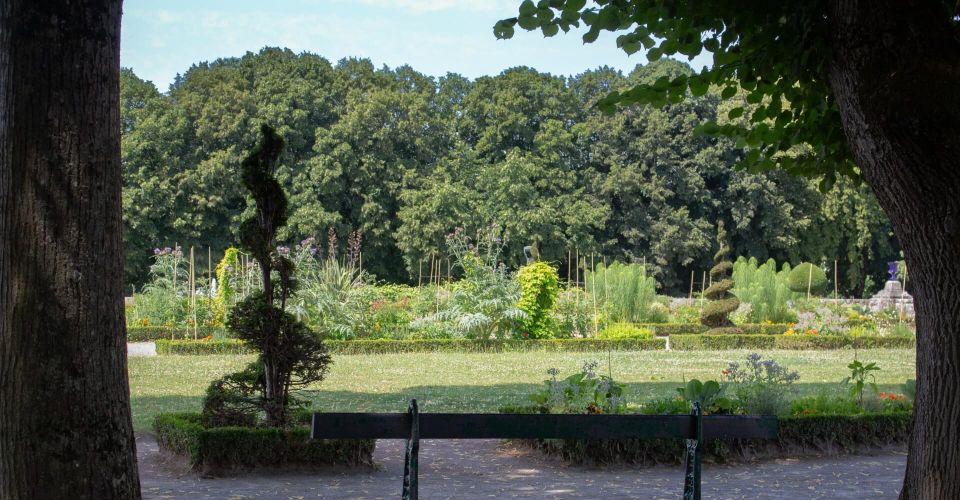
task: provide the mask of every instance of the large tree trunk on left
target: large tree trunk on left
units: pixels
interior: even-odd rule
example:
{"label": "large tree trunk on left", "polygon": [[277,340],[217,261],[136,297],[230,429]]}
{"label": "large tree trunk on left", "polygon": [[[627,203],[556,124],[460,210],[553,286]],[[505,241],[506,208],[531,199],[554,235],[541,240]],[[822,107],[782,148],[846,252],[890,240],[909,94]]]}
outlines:
{"label": "large tree trunk on left", "polygon": [[917,324],[917,390],[906,475],[901,498],[956,498],[960,489],[960,33],[949,19],[950,14],[942,2],[879,0],[835,0],[830,3],[834,53],[829,80],[840,109],[847,138],[857,162],[886,213],[903,248],[914,289]]}
{"label": "large tree trunk on left", "polygon": [[121,0],[0,0],[0,499],[140,498],[129,398],[125,344],[121,239],[121,186],[119,96],[119,48]]}

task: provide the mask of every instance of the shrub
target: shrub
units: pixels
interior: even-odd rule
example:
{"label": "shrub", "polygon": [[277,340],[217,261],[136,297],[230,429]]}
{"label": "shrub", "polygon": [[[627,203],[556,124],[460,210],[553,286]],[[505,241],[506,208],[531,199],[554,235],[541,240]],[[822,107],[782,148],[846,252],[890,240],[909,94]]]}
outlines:
{"label": "shrub", "polygon": [[638,339],[650,339],[654,337],[653,331],[647,328],[640,328],[628,323],[616,323],[607,327],[600,331],[597,338],[607,340]]}
{"label": "shrub", "polygon": [[701,316],[701,323],[717,333],[735,333],[734,326],[728,316],[739,307],[739,299],[729,292],[733,286],[733,281],[727,278],[727,273],[733,268],[733,264],[726,258],[729,253],[729,249],[726,244],[726,233],[721,219],[718,223],[718,229],[717,240],[720,247],[714,257],[715,266],[710,270],[711,286],[703,293],[709,301],[704,307]]}
{"label": "shrub", "polygon": [[[146,342],[155,341],[163,339],[169,340],[176,339],[194,339],[194,329],[185,327],[176,327],[154,326],[141,327],[127,326],[127,342]],[[203,338],[207,337],[218,338],[224,337],[226,332],[223,328],[215,327],[198,327],[196,332],[197,338]]]}
{"label": "shrub", "polygon": [[411,328],[418,329],[437,323],[448,325],[462,337],[487,339],[522,336],[521,326],[527,318],[527,314],[516,306],[520,296],[519,286],[510,276],[505,266],[500,260],[504,241],[498,228],[492,226],[478,232],[475,243],[465,235],[462,227],[447,236],[447,246],[455,261],[455,266],[463,270],[463,278],[452,286],[449,298],[438,312],[415,320],[411,324]]}
{"label": "shrub", "polygon": [[650,310],[656,299],[656,283],[653,277],[648,277],[644,266],[640,264],[625,264],[613,261],[609,266],[598,265],[594,271],[587,270],[585,274],[585,289],[587,293],[595,294],[597,302],[602,305],[606,316],[612,321],[629,322],[665,321],[664,310]]}
{"label": "shrub", "polygon": [[231,427],[207,428],[202,425],[200,415],[196,413],[161,413],[154,419],[153,427],[161,448],[180,455],[187,455],[193,468],[204,473],[221,473],[265,466],[300,465],[316,466],[321,465],[373,466],[374,440],[310,440],[307,428],[300,426],[289,429],[255,427]]}
{"label": "shrub", "polygon": [[204,421],[210,423],[234,423],[255,421],[257,414],[262,411],[269,427],[282,427],[288,424],[289,410],[305,404],[294,395],[296,390],[323,379],[331,360],[319,336],[285,309],[286,302],[295,290],[295,264],[275,245],[276,233],[287,222],[287,197],[274,175],[284,142],[270,126],[261,127],[262,139],[242,163],[242,182],[250,192],[255,203],[255,213],[240,224],[240,240],[243,248],[255,258],[262,272],[262,286],[238,303],[231,312],[226,325],[232,334],[259,352],[258,360],[241,372],[227,375],[210,384],[204,403]]}
{"label": "shrub", "polygon": [[739,407],[747,414],[766,415],[779,415],[786,414],[789,409],[789,397],[792,392],[792,383],[799,379],[799,373],[789,370],[772,359],[763,359],[758,353],[753,353],[747,356],[745,365],[732,361],[723,372],[726,380],[731,383],[736,384],[734,390]]}
{"label": "shrub", "polygon": [[529,338],[543,338],[552,336],[553,329],[550,313],[554,307],[559,290],[559,284],[557,270],[544,262],[540,261],[521,267],[517,273],[517,280],[520,286],[520,298],[517,307],[526,314],[526,318],[523,322],[523,330],[527,333]]}
{"label": "shrub", "polygon": [[559,294],[552,314],[553,324],[556,329],[557,337],[585,337],[593,330],[594,324],[593,320],[594,314],[591,302],[585,292],[580,287],[570,287]]}
{"label": "shrub", "polygon": [[792,270],[789,275],[789,288],[794,292],[806,295],[809,289],[810,295],[821,296],[827,287],[827,278],[825,272],[817,266],[808,262],[803,262]]}
{"label": "shrub", "polygon": [[751,257],[748,261],[741,256],[734,264],[732,278],[734,283],[734,287],[731,292],[743,303],[749,304],[750,308],[747,317],[749,321],[760,323],[767,321],[783,323],[797,322],[796,314],[788,307],[788,302],[795,294],[790,290],[788,280],[790,269],[789,264],[784,263],[782,271],[777,272],[775,260],[771,259],[759,266],[756,259]]}
{"label": "shrub", "polygon": [[739,349],[773,349],[796,350],[853,348],[865,349],[878,348],[909,348],[915,346],[915,339],[898,337],[864,337],[856,338],[835,335],[801,336],[733,334],[735,335],[670,335],[670,348],[676,350],[716,350]]}

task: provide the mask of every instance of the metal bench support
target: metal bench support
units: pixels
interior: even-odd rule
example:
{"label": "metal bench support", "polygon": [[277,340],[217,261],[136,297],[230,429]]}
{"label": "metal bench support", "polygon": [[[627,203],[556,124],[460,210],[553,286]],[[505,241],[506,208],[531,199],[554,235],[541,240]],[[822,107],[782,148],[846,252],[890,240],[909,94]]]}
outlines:
{"label": "metal bench support", "polygon": [[406,443],[405,464],[402,497],[405,500],[418,500],[418,459],[420,435],[419,424],[419,414],[416,399],[412,399],[410,403],[408,411],[408,415],[410,420],[410,433]]}
{"label": "metal bench support", "polygon": [[699,402],[693,402],[692,414],[695,418],[695,438],[686,440],[685,471],[685,475],[683,500],[701,500],[701,468],[703,433],[703,419],[702,410]]}

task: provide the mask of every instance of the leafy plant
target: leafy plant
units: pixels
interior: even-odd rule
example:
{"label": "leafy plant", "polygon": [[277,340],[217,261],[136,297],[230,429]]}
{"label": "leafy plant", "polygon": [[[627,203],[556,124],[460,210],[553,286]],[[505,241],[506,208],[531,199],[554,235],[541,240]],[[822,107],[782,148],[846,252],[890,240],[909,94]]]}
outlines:
{"label": "leafy plant", "polygon": [[528,334],[529,338],[540,338],[553,337],[553,327],[550,314],[555,304],[559,289],[559,283],[557,269],[541,261],[538,261],[520,268],[517,273],[517,280],[520,286],[520,299],[517,307],[527,315],[523,323],[523,330]]}
{"label": "leafy plant", "polygon": [[650,311],[656,299],[656,282],[654,278],[646,275],[646,268],[640,264],[626,264],[619,262],[613,262],[608,266],[598,265],[594,271],[587,270],[585,274],[585,289],[587,293],[596,295],[597,302],[603,306],[606,315],[611,321],[624,322],[647,322],[665,319],[663,311]]}
{"label": "leafy plant", "polygon": [[596,361],[585,362],[581,371],[562,380],[558,380],[559,370],[552,368],[547,372],[552,377],[544,382],[546,388],[530,396],[530,400],[554,413],[623,413],[626,409],[626,400],[624,396],[624,385],[615,382],[611,377],[596,375],[595,370],[598,365]]}
{"label": "leafy plant", "polygon": [[448,247],[456,261],[456,265],[463,273],[463,278],[451,286],[450,294],[441,307],[438,302],[438,312],[412,321],[411,328],[419,329],[436,322],[448,324],[461,336],[476,338],[501,338],[512,336],[527,338],[521,328],[529,316],[517,306],[520,296],[519,285],[511,277],[499,259],[504,239],[494,226],[477,232],[476,246],[460,227],[447,237]]}
{"label": "leafy plant", "polygon": [[628,323],[616,323],[608,326],[599,332],[598,338],[606,340],[641,339],[650,339],[654,337],[654,332],[648,328],[641,328]]}
{"label": "leafy plant", "polygon": [[863,391],[868,385],[876,394],[878,390],[873,372],[881,370],[874,362],[865,364],[856,359],[847,366],[851,371],[850,376],[844,378],[841,383],[843,385],[849,385],[849,390],[850,396],[854,398],[861,407],[863,406]]}
{"label": "leafy plant", "polygon": [[703,382],[697,379],[692,379],[684,386],[676,389],[681,399],[692,405],[695,402],[699,403],[702,411],[706,414],[729,413],[733,407],[733,402],[727,398],[723,397],[726,387],[714,380],[710,380]]}
{"label": "leafy plant", "polygon": [[784,263],[782,271],[777,272],[776,262],[772,258],[760,266],[753,256],[749,260],[739,257],[733,266],[732,279],[735,285],[731,291],[742,302],[750,305],[747,315],[748,322],[760,323],[767,321],[778,323],[788,323],[797,321],[797,316],[789,307],[788,301],[796,295],[788,287],[789,263]]}
{"label": "leafy plant", "polygon": [[827,286],[827,278],[825,273],[820,267],[808,262],[804,262],[794,268],[789,275],[789,286],[792,291],[797,293],[807,295],[808,289],[811,295],[819,296],[823,294]]}
{"label": "leafy plant", "polygon": [[747,356],[745,365],[732,361],[722,373],[726,381],[736,384],[734,390],[737,404],[746,414],[775,415],[786,414],[789,409],[789,399],[793,391],[792,384],[799,379],[799,374],[795,371],[791,371],[772,359],[765,359],[756,353],[752,353]]}
{"label": "leafy plant", "polygon": [[730,292],[734,285],[732,280],[727,277],[727,273],[733,268],[733,264],[727,259],[730,251],[727,245],[726,234],[722,219],[718,224],[717,240],[719,248],[714,257],[715,264],[710,271],[710,276],[712,283],[703,294],[709,301],[704,307],[700,320],[703,325],[711,328],[707,333],[721,334],[738,332],[729,317],[732,312],[736,311],[740,303],[738,298]]}

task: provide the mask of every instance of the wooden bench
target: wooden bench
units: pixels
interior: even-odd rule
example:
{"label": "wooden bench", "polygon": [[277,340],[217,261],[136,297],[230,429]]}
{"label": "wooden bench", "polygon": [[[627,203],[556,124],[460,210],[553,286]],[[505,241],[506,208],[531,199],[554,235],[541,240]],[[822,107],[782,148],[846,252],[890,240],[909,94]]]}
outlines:
{"label": "wooden bench", "polygon": [[600,415],[578,414],[489,414],[419,413],[416,400],[412,400],[407,413],[313,413],[311,437],[315,439],[407,439],[402,499],[418,499],[418,454],[421,439],[655,439],[671,438],[687,440],[683,499],[700,500],[702,442],[706,440],[723,439],[776,438],[778,430],[776,417],[758,416],[702,415],[699,404],[694,403],[691,415]]}

